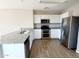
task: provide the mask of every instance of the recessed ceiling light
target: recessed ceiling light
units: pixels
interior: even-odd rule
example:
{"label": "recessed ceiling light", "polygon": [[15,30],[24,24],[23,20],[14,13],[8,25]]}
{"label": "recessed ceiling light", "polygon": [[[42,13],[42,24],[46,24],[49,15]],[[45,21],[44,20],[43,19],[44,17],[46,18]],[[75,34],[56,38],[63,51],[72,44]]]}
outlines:
{"label": "recessed ceiling light", "polygon": [[68,0],[40,0],[40,3],[62,3]]}

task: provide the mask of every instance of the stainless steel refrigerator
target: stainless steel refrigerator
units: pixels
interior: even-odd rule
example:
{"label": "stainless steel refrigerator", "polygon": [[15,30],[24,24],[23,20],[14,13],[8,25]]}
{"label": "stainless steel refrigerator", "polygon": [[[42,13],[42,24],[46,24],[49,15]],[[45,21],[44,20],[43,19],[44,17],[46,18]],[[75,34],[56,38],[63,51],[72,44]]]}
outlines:
{"label": "stainless steel refrigerator", "polygon": [[61,34],[61,43],[68,48],[72,49],[70,48],[76,48],[77,46],[77,41],[78,31],[79,17],[77,16],[70,16],[72,17],[67,17],[62,19],[62,24],[61,31],[62,29]]}

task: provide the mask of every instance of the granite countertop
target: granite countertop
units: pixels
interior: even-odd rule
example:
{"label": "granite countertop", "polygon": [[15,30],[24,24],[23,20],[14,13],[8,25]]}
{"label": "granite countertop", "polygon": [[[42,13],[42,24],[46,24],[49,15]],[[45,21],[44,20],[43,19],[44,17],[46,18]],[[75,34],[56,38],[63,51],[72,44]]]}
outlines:
{"label": "granite countertop", "polygon": [[30,34],[32,30],[33,29],[27,29],[25,33],[24,34],[20,34],[20,31],[16,31],[8,34],[6,35],[1,36],[1,41],[2,45],[4,43],[5,44],[14,43],[12,44],[17,43],[24,43],[28,36],[30,36]]}

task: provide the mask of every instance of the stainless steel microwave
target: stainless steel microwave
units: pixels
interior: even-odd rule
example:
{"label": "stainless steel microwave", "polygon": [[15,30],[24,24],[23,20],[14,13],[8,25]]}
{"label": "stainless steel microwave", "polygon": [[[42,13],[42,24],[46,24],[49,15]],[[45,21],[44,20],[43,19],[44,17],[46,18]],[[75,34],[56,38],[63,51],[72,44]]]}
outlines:
{"label": "stainless steel microwave", "polygon": [[41,23],[49,23],[50,22],[49,19],[41,19]]}

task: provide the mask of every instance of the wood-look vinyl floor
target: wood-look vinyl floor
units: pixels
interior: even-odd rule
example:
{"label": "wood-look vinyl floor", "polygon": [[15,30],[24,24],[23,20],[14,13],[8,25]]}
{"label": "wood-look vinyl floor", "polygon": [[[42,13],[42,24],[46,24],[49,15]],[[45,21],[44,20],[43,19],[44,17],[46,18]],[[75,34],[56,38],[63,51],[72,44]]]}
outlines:
{"label": "wood-look vinyl floor", "polygon": [[34,40],[33,43],[32,48],[30,54],[30,58],[78,58],[79,57],[79,53],[78,55],[75,51],[68,49],[62,45],[60,44],[59,40],[47,39],[48,40],[43,39],[45,40]]}

